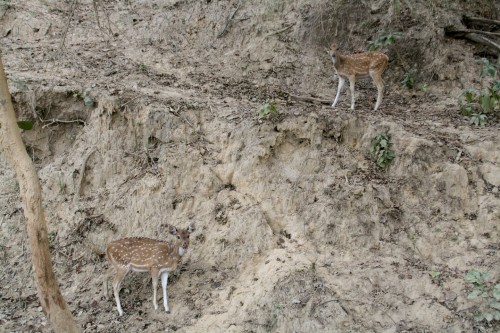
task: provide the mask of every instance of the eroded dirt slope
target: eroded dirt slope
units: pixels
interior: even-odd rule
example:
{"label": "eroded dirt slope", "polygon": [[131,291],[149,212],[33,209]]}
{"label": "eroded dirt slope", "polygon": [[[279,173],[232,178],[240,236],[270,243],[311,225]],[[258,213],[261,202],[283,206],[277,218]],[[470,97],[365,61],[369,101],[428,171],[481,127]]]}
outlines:
{"label": "eroded dirt slope", "polygon": [[[390,0],[379,4],[312,1],[225,1],[156,1],[96,2],[100,28],[92,2],[21,1],[0,7],[3,58],[19,117],[36,121],[34,130],[22,133],[38,170],[44,192],[54,264],[64,295],[84,332],[497,332],[499,323],[475,322],[473,316],[485,309],[485,301],[467,299],[471,286],[463,277],[471,268],[490,273],[488,286],[499,280],[500,176],[500,142],[497,123],[474,129],[460,116],[455,98],[477,75],[476,48],[461,41],[446,40],[442,35],[443,25],[460,22],[462,3],[404,6],[396,17]],[[17,184],[11,167],[0,154],[1,327],[6,331],[50,332],[37,300]],[[184,227],[194,221],[198,226],[182,266],[169,280],[170,315],[152,309],[150,276],[131,273],[123,283],[121,300],[126,316],[118,317],[109,288],[104,248],[110,240],[132,235],[171,239],[164,223]],[[397,53],[390,47],[391,63],[386,77],[387,89],[381,110],[372,112],[376,92],[369,81],[359,83],[356,113],[348,111],[348,94],[343,95],[339,109],[298,101],[289,95],[329,98],[334,95],[332,68],[321,47],[337,39],[348,50],[364,49],[367,40],[396,29],[405,32]],[[370,157],[370,142],[378,133],[390,133],[396,157],[388,170],[380,170]],[[429,88],[409,91],[398,85],[403,68],[417,59],[418,81]],[[280,114],[259,122],[256,113],[267,100],[274,99]],[[486,1],[477,1],[478,15],[496,9]],[[95,105],[85,106],[85,96],[93,98]],[[59,48],[66,32],[64,49]]]}

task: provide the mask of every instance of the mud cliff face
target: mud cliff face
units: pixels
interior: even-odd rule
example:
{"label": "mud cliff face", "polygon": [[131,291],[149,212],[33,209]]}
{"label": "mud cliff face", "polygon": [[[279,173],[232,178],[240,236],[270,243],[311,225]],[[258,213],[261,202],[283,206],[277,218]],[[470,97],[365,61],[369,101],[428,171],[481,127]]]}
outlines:
{"label": "mud cliff face", "polygon": [[[391,62],[387,75],[388,88],[379,112],[370,111],[376,91],[369,83],[358,82],[357,112],[348,112],[349,96],[343,93],[338,110],[292,99],[290,95],[334,96],[333,68],[311,35],[331,6],[321,1],[259,1],[245,2],[155,1],[99,4],[97,13],[107,13],[97,31],[92,1],[82,2],[74,11],[76,26],[69,25],[65,52],[58,62],[53,62],[71,5],[61,11],[51,0],[41,4],[24,3],[16,12],[8,10],[0,20],[10,31],[1,46],[19,118],[36,120],[34,130],[23,133],[27,147],[38,169],[43,189],[54,264],[63,293],[77,319],[87,332],[160,331],[195,332],[398,332],[409,331],[458,332],[480,329],[493,333],[499,325],[474,322],[473,316],[484,309],[483,301],[466,299],[471,286],[463,278],[470,268],[490,272],[489,285],[498,280],[498,252],[500,220],[500,142],[497,124],[477,130],[460,117],[452,93],[477,70],[471,51],[464,54],[464,44],[442,45],[439,57],[419,45],[425,37],[416,24],[406,28],[411,39],[402,41],[400,51],[404,60],[412,39],[423,58],[432,59],[422,71],[454,74],[429,83],[429,91],[409,91],[399,88],[399,66]],[[23,220],[14,173],[0,154],[0,274],[5,280],[1,288],[0,324],[13,332],[25,325],[34,331],[50,332],[36,299]],[[171,316],[152,309],[150,276],[146,274],[130,274],[124,279],[121,300],[126,315],[118,320],[111,293],[104,247],[109,241],[131,235],[173,240],[163,223],[185,228],[192,221],[197,226],[181,268],[170,277],[168,290]],[[370,153],[371,140],[379,133],[390,133],[396,157],[385,171],[376,166]],[[439,41],[440,26],[423,5],[410,14],[427,21],[432,39]],[[368,11],[353,11],[338,2],[339,10],[354,16],[347,22],[337,17],[340,31],[346,30]],[[274,99],[279,114],[259,121],[256,113],[268,99]],[[385,20],[391,12],[385,6],[371,8],[371,19]],[[363,45],[369,33],[363,30],[351,38],[352,45]],[[460,21],[437,5],[433,14],[451,21]],[[458,56],[459,65],[440,64],[450,55]],[[36,26],[37,31],[19,27],[23,18]],[[84,96],[93,98],[94,106],[85,106]],[[40,14],[50,15],[50,25]],[[36,65],[47,60],[47,69]],[[107,36],[108,22],[114,34]],[[463,73],[456,69],[472,68]]]}

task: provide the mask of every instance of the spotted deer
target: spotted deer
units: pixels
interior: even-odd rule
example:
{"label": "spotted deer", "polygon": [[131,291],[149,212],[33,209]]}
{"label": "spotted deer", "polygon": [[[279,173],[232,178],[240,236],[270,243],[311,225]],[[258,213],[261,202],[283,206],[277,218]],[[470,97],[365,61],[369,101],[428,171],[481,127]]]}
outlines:
{"label": "spotted deer", "polygon": [[116,273],[113,282],[113,289],[117,307],[120,317],[124,314],[120,302],[119,293],[121,285],[124,278],[129,271],[144,272],[150,272],[152,277],[153,293],[153,305],[155,310],[158,310],[157,299],[157,288],[159,276],[161,278],[163,293],[163,302],[166,313],[170,313],[167,298],[167,282],[169,273],[175,270],[189,246],[189,236],[195,230],[195,226],[192,222],[187,229],[178,230],[173,226],[169,226],[169,232],[177,237],[178,240],[173,244],[163,241],[146,238],[142,238],[136,237],[119,239],[108,244],[106,251],[107,257],[113,266]]}
{"label": "spotted deer", "polygon": [[339,81],[337,93],[332,105],[334,109],[339,99],[340,93],[344,85],[346,79],[349,79],[350,84],[351,102],[351,110],[354,110],[355,102],[355,83],[356,79],[370,76],[377,88],[378,94],[374,110],[376,111],[381,104],[384,87],[382,76],[388,65],[388,57],[386,54],[379,52],[368,52],[355,54],[343,55],[340,54],[336,45],[334,44],[328,52],[332,59],[335,70],[339,77]]}

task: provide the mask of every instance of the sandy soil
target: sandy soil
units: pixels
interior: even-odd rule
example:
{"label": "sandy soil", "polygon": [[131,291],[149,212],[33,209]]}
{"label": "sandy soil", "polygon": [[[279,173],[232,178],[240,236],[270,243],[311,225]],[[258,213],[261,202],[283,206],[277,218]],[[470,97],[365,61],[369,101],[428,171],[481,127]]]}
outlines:
{"label": "sandy soil", "polygon": [[[498,4],[492,1],[417,3],[386,1],[245,1],[89,1],[0,1],[0,31],[2,56],[19,119],[35,120],[35,128],[22,134],[39,174],[43,188],[54,267],[63,293],[83,332],[499,332],[499,321],[474,320],[477,314],[491,312],[492,288],[499,283],[500,173],[500,124],[494,118],[483,128],[472,127],[458,109],[457,97],[465,87],[480,85],[478,60],[486,49],[465,41],[444,38],[443,27],[460,24],[461,16],[470,6],[478,16],[498,17]],[[37,299],[17,180],[3,153],[0,157],[0,332],[51,332]],[[146,274],[129,274],[123,283],[121,299],[125,315],[119,318],[112,295],[109,266],[103,252],[108,241],[128,236],[143,236],[174,241],[164,223],[183,228],[193,221],[198,226],[182,264],[168,281],[170,315],[152,308],[151,278]],[[356,112],[349,111],[349,93],[343,93],[338,109],[297,99],[301,96],[332,100],[336,85],[332,65],[323,48],[335,41],[347,52],[366,49],[367,42],[392,31],[402,31],[402,38],[383,50],[391,59],[385,78],[387,88],[380,111],[372,112],[377,91],[369,80],[358,82]],[[390,134],[396,157],[387,170],[379,169],[370,154],[371,141],[378,133]],[[468,299],[474,286],[464,278],[471,269],[489,273],[483,285],[489,296]],[[401,77],[409,68],[415,68],[415,90],[401,87]],[[273,99],[278,113],[259,120],[259,109]]]}

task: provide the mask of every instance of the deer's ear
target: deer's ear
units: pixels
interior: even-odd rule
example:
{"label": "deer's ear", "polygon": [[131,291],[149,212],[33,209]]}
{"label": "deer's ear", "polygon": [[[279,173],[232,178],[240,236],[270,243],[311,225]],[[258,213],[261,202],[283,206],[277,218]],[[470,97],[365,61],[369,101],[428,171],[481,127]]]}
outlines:
{"label": "deer's ear", "polygon": [[196,229],[195,224],[194,222],[190,224],[187,229],[189,233],[191,233],[195,231]]}
{"label": "deer's ear", "polygon": [[175,226],[169,225],[169,231],[172,235],[176,235],[177,234],[177,230]]}

